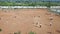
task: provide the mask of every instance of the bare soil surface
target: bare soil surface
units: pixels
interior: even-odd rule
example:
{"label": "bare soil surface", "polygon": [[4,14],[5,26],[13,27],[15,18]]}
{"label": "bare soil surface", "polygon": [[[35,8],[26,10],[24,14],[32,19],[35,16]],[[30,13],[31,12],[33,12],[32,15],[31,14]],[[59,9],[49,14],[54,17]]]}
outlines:
{"label": "bare soil surface", "polygon": [[[0,34],[14,34],[14,32],[16,32],[20,31],[21,33],[22,34],[27,34],[31,31],[35,32],[37,34],[60,34],[59,31],[60,33],[60,16],[58,16],[53,13],[48,12],[48,10],[46,9],[0,9],[0,29],[2,29],[2,31],[0,31]],[[53,18],[50,18],[51,17]],[[53,20],[50,20],[51,19]],[[37,23],[39,24],[36,24]]]}

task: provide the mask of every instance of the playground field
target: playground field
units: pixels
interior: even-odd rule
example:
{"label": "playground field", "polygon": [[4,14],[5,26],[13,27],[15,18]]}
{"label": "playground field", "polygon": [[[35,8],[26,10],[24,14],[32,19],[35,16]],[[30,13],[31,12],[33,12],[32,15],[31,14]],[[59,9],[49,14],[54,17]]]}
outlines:
{"label": "playground field", "polygon": [[12,34],[20,32],[22,34],[29,34],[29,32],[34,32],[36,34],[60,34],[60,16],[55,14],[48,11],[48,9],[29,9],[25,8],[27,9],[0,9],[0,34]]}

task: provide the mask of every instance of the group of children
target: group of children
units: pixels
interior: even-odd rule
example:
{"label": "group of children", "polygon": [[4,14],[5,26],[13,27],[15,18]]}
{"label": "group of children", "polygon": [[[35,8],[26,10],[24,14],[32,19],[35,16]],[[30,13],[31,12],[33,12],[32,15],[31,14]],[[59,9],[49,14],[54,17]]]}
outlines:
{"label": "group of children", "polygon": [[[42,25],[39,20],[40,20],[40,16],[34,16],[34,25],[40,28],[42,27]],[[50,14],[49,21],[50,19],[49,26],[52,26],[53,22],[53,14]],[[47,23],[47,25],[48,25],[48,24]]]}

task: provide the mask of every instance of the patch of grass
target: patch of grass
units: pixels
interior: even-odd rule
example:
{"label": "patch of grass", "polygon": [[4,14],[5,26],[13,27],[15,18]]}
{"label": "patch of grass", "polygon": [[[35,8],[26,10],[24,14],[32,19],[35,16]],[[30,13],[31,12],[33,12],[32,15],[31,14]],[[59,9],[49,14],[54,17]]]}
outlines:
{"label": "patch of grass", "polygon": [[36,34],[36,33],[31,31],[31,32],[28,33],[30,34]]}
{"label": "patch of grass", "polygon": [[0,33],[2,30],[3,29],[0,29]]}
{"label": "patch of grass", "polygon": [[14,32],[14,34],[21,34],[21,32],[19,30],[18,32]]}
{"label": "patch of grass", "polygon": [[14,34],[17,34],[15,31]]}

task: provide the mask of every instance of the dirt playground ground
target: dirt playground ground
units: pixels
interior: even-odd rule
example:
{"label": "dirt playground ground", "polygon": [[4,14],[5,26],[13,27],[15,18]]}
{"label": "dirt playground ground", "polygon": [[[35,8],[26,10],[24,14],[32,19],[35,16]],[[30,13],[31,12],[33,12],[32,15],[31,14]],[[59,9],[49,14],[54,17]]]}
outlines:
{"label": "dirt playground ground", "polygon": [[46,9],[0,9],[0,30],[1,28],[0,34],[14,34],[14,32],[18,32],[18,31],[22,33],[20,34],[29,34],[30,31],[31,33],[31,31],[36,33],[37,34],[60,34],[60,16],[57,15],[53,13],[47,11],[49,10]]}

